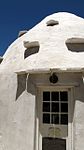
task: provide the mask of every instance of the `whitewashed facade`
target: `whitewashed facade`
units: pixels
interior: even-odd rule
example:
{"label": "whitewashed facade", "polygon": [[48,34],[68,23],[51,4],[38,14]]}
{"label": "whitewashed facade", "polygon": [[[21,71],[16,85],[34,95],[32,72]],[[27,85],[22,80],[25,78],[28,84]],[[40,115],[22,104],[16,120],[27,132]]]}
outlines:
{"label": "whitewashed facade", "polygon": [[69,13],[63,12],[61,13],[57,13],[47,17],[33,28],[27,32],[21,32],[20,37],[10,45],[3,57],[3,60],[0,65],[0,150],[53,150],[84,150],[84,86],[84,19]]}

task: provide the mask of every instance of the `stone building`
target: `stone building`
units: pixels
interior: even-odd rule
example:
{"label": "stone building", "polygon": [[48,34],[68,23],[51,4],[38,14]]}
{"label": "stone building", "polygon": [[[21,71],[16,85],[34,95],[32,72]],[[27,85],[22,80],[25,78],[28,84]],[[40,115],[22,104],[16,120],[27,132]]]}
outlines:
{"label": "stone building", "polygon": [[1,62],[0,67],[0,150],[84,150],[84,19],[69,13],[63,12],[51,15],[47,17],[33,28],[28,31],[23,31],[19,33],[19,37],[8,48],[3,57],[3,61],[0,57]]}

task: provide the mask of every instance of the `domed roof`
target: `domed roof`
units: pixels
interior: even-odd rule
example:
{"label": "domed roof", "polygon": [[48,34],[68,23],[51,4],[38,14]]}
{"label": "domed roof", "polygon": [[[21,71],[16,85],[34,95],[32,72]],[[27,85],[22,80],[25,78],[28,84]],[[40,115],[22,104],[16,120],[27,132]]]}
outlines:
{"label": "domed roof", "polygon": [[56,69],[65,70],[74,69],[80,69],[84,68],[84,19],[69,13],[64,12],[60,12],[54,14],[47,17],[42,21],[26,33],[13,42],[7,50],[4,56],[3,55],[4,58],[2,64],[0,64],[1,70],[8,71],[20,72],[21,71],[43,70]]}

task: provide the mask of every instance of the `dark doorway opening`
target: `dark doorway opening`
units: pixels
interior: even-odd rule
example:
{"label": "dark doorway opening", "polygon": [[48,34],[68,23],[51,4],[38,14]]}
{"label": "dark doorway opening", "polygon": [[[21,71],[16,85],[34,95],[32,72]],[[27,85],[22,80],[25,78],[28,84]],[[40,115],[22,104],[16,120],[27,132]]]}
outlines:
{"label": "dark doorway opening", "polygon": [[52,138],[48,137],[44,137],[43,139],[42,137],[42,150],[66,150],[66,139]]}

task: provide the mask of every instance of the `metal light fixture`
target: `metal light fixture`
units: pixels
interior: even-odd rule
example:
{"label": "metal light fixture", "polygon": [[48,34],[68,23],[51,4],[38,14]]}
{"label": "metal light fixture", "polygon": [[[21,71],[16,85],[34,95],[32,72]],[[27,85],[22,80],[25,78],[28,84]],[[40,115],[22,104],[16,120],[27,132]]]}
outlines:
{"label": "metal light fixture", "polygon": [[49,81],[52,83],[57,83],[58,82],[58,78],[56,74],[54,73],[49,77]]}

